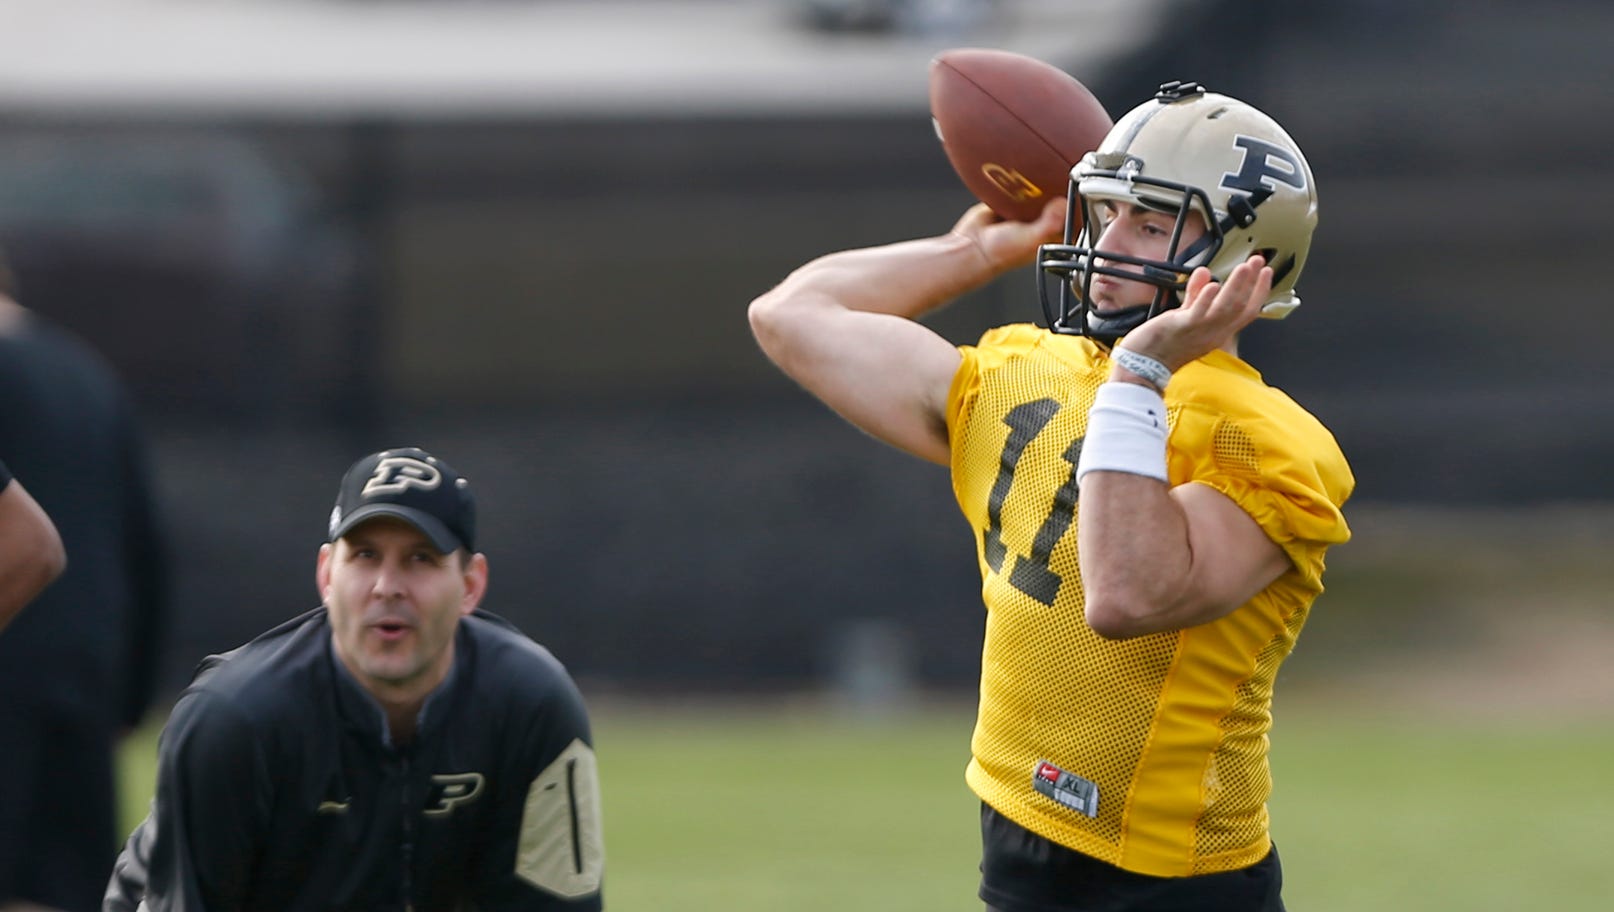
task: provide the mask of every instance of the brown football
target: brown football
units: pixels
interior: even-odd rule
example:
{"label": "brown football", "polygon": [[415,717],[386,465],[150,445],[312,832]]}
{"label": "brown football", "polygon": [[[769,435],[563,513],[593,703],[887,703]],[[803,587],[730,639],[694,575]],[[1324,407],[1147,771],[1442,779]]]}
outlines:
{"label": "brown football", "polygon": [[1097,147],[1114,123],[1102,105],[1077,79],[1052,64],[1020,54],[996,49],[960,48],[941,52],[930,62],[929,99],[933,122],[948,159],[969,190],[1004,219],[1033,221],[1050,199],[1066,195],[1070,171],[1083,155]]}

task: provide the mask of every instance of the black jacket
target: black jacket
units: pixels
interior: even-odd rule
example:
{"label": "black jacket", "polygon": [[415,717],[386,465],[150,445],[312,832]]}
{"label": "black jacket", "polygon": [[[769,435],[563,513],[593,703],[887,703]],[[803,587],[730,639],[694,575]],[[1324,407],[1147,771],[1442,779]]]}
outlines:
{"label": "black jacket", "polygon": [[126,388],[107,362],[76,336],[37,315],[27,313],[10,332],[0,332],[0,456],[57,526],[69,560],[66,571],[8,626],[0,641],[0,692],[10,704],[52,720],[87,720],[105,732],[139,724],[154,697],[170,578],[167,536],[157,510],[157,489],[145,437]]}
{"label": "black jacket", "polygon": [[335,657],[323,607],[291,620],[225,655],[208,657],[176,705],[161,738],[157,789],[151,814],[132,834],[114,869],[103,909],[132,912],[143,899],[150,910],[502,910],[599,910],[603,855],[597,782],[587,714],[575,685],[556,658],[500,618],[480,611],[460,621],[451,675],[427,701],[413,742],[401,750],[388,743],[380,709]]}

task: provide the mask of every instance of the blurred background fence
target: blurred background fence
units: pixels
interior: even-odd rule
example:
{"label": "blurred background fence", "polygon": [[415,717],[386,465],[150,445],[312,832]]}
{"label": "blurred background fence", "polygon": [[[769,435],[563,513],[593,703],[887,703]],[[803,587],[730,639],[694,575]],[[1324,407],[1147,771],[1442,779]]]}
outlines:
{"label": "blurred background fence", "polygon": [[[0,2],[14,48],[0,59],[0,242],[13,260],[24,304],[66,322],[102,350],[133,385],[153,443],[179,574],[164,682],[177,689],[202,654],[225,648],[314,603],[313,561],[340,472],[360,453],[418,443],[450,459],[479,485],[493,580],[489,604],[547,643],[595,690],[770,692],[831,684],[877,696],[911,685],[968,690],[975,682],[981,620],[971,546],[943,473],[865,440],[779,377],[754,349],[743,315],[747,302],[812,255],[944,230],[969,201],[930,131],[925,64],[942,47],[982,44],[1030,53],[1069,69],[1118,116],[1168,78],[1194,78],[1272,112],[1306,149],[1321,187],[1322,221],[1294,318],[1250,331],[1246,356],[1333,428],[1358,472],[1358,506],[1371,518],[1394,506],[1498,513],[1614,503],[1614,385],[1603,262],[1614,195],[1614,94],[1605,91],[1614,8],[1588,0],[1548,0],[1524,9],[1498,0],[1356,0],[1311,6],[1270,2],[696,2],[93,2],[41,4]],[[1039,317],[1030,272],[1009,276],[936,318],[936,327],[961,343],[991,324]],[[1607,534],[1600,523],[1556,524],[1489,525],[1504,535]]]}

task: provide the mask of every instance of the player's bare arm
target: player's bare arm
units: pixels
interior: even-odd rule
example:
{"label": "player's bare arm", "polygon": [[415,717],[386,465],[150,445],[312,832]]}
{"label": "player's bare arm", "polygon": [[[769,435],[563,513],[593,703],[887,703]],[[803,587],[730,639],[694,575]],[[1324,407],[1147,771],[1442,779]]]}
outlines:
{"label": "player's bare arm", "polygon": [[58,531],[50,518],[18,480],[12,480],[0,490],[0,566],[0,630],[36,596],[60,575],[65,568],[67,559]]}
{"label": "player's bare arm", "polygon": [[[1206,623],[1230,613],[1262,590],[1289,567],[1288,558],[1251,517],[1224,494],[1200,483],[1172,487],[1152,477],[1116,471],[1093,471],[1082,480],[1079,549],[1089,625],[1106,637],[1126,638]],[[1125,338],[1119,346],[1150,356],[1175,370],[1214,349],[1233,349],[1237,333],[1257,317],[1270,292],[1272,272],[1257,255],[1234,269],[1225,283],[1216,283],[1202,267],[1190,276],[1183,305],[1144,323]],[[1148,384],[1145,379],[1117,365],[1112,380]]]}
{"label": "player's bare arm", "polygon": [[751,304],[748,317],[760,347],[785,373],[851,423],[880,440],[934,463],[946,464],[949,453],[944,417],[947,393],[961,357],[955,345],[916,321],[957,297],[1031,261],[1039,244],[1058,234],[1065,212],[1062,201],[1050,204],[1036,222],[1001,221],[984,205],[972,206],[946,235],[840,252],[809,261]]}

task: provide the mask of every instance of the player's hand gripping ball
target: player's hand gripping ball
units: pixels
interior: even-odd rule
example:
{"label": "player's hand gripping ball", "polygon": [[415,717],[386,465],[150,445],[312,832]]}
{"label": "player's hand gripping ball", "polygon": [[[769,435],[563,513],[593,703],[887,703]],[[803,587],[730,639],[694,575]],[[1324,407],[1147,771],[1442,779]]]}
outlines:
{"label": "player's hand gripping ball", "polygon": [[933,123],[949,161],[968,189],[1003,219],[1033,222],[1050,199],[1066,195],[1071,168],[1088,152],[1096,148],[1114,123],[1103,107],[1087,88],[1067,73],[1043,61],[1008,51],[963,47],[942,52],[930,62],[929,99]]}

